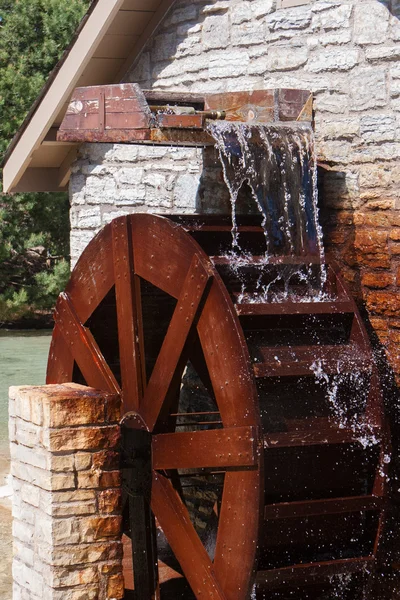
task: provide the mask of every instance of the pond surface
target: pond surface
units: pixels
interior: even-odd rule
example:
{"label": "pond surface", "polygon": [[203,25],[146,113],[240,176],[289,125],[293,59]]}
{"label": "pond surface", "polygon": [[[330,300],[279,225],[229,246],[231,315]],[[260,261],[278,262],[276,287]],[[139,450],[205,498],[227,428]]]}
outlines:
{"label": "pond surface", "polygon": [[0,331],[0,455],[8,454],[8,388],[13,385],[39,385],[45,383],[46,366],[51,337],[51,331]]}

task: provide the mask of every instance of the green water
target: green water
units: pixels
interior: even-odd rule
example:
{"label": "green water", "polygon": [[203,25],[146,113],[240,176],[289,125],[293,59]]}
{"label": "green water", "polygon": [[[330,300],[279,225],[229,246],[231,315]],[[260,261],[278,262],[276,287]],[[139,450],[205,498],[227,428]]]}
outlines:
{"label": "green water", "polygon": [[13,385],[39,385],[45,382],[46,365],[51,337],[51,331],[0,331],[0,453],[8,453],[8,388]]}

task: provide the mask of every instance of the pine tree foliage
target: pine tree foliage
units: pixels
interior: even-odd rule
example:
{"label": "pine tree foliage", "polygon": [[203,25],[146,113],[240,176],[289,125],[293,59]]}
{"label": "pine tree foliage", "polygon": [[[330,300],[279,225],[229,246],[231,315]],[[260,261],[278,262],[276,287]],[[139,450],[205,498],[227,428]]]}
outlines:
{"label": "pine tree foliage", "polygon": [[[69,236],[68,201],[66,194],[17,194],[12,196],[2,195],[0,199],[0,322],[20,317],[29,309],[47,309],[52,305],[68,274],[68,240]],[[12,138],[19,128],[49,75],[71,40],[82,17],[88,8],[91,0],[0,0],[0,157],[1,161]]]}

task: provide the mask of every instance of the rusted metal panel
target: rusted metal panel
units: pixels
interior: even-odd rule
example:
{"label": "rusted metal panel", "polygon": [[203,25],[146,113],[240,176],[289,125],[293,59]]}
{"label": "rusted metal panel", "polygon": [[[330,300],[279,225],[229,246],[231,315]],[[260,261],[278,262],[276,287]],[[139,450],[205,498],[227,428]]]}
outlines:
{"label": "rusted metal panel", "polygon": [[160,128],[174,128],[179,129],[183,128],[190,129],[202,129],[204,126],[204,117],[201,115],[186,115],[164,114],[160,113],[157,117],[157,121]]}
{"label": "rusted metal panel", "polygon": [[[308,90],[285,89],[279,89],[275,91],[276,95],[277,121],[296,121],[304,109],[305,105],[310,102],[310,96],[312,101],[312,95]],[[312,120],[312,115],[305,111],[302,120]],[[307,114],[309,118],[305,118]]]}
{"label": "rusted metal panel", "polygon": [[225,110],[227,121],[256,121],[262,123],[267,123],[275,121],[275,99],[273,90],[267,90],[263,91],[223,93],[206,95],[205,102],[205,110]]}
{"label": "rusted metal panel", "polygon": [[277,121],[310,121],[312,117],[312,94],[302,90],[261,90],[250,92],[231,92],[204,96],[196,94],[175,92],[142,91],[137,84],[121,84],[76,89],[57,135],[57,140],[65,142],[96,142],[127,143],[132,142],[169,144],[194,146],[213,145],[214,141],[206,131],[207,119],[224,119],[231,121],[269,123]]}

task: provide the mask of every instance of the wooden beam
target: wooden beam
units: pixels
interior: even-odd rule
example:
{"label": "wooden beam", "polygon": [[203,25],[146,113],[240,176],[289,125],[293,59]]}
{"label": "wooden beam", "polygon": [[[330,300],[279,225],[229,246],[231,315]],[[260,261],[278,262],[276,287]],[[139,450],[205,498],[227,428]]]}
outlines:
{"label": "wooden beam", "polygon": [[[84,26],[46,94],[36,110],[4,167],[3,174],[3,184],[5,192],[13,192],[17,191],[19,181],[27,168],[33,151],[39,147],[50,128],[57,114],[68,100],[102,39],[108,30],[122,5],[125,0],[99,0]],[[44,186],[48,192],[49,186]]]}
{"label": "wooden beam", "polygon": [[60,172],[59,168],[39,168],[28,168],[18,182],[12,189],[12,193],[33,192],[55,192],[68,191],[68,185],[60,186]]}
{"label": "wooden beam", "polygon": [[71,149],[64,160],[59,169],[59,186],[64,187],[68,186],[68,182],[70,177],[71,171],[71,167],[72,163],[76,160],[78,152],[78,145],[77,145]]}

